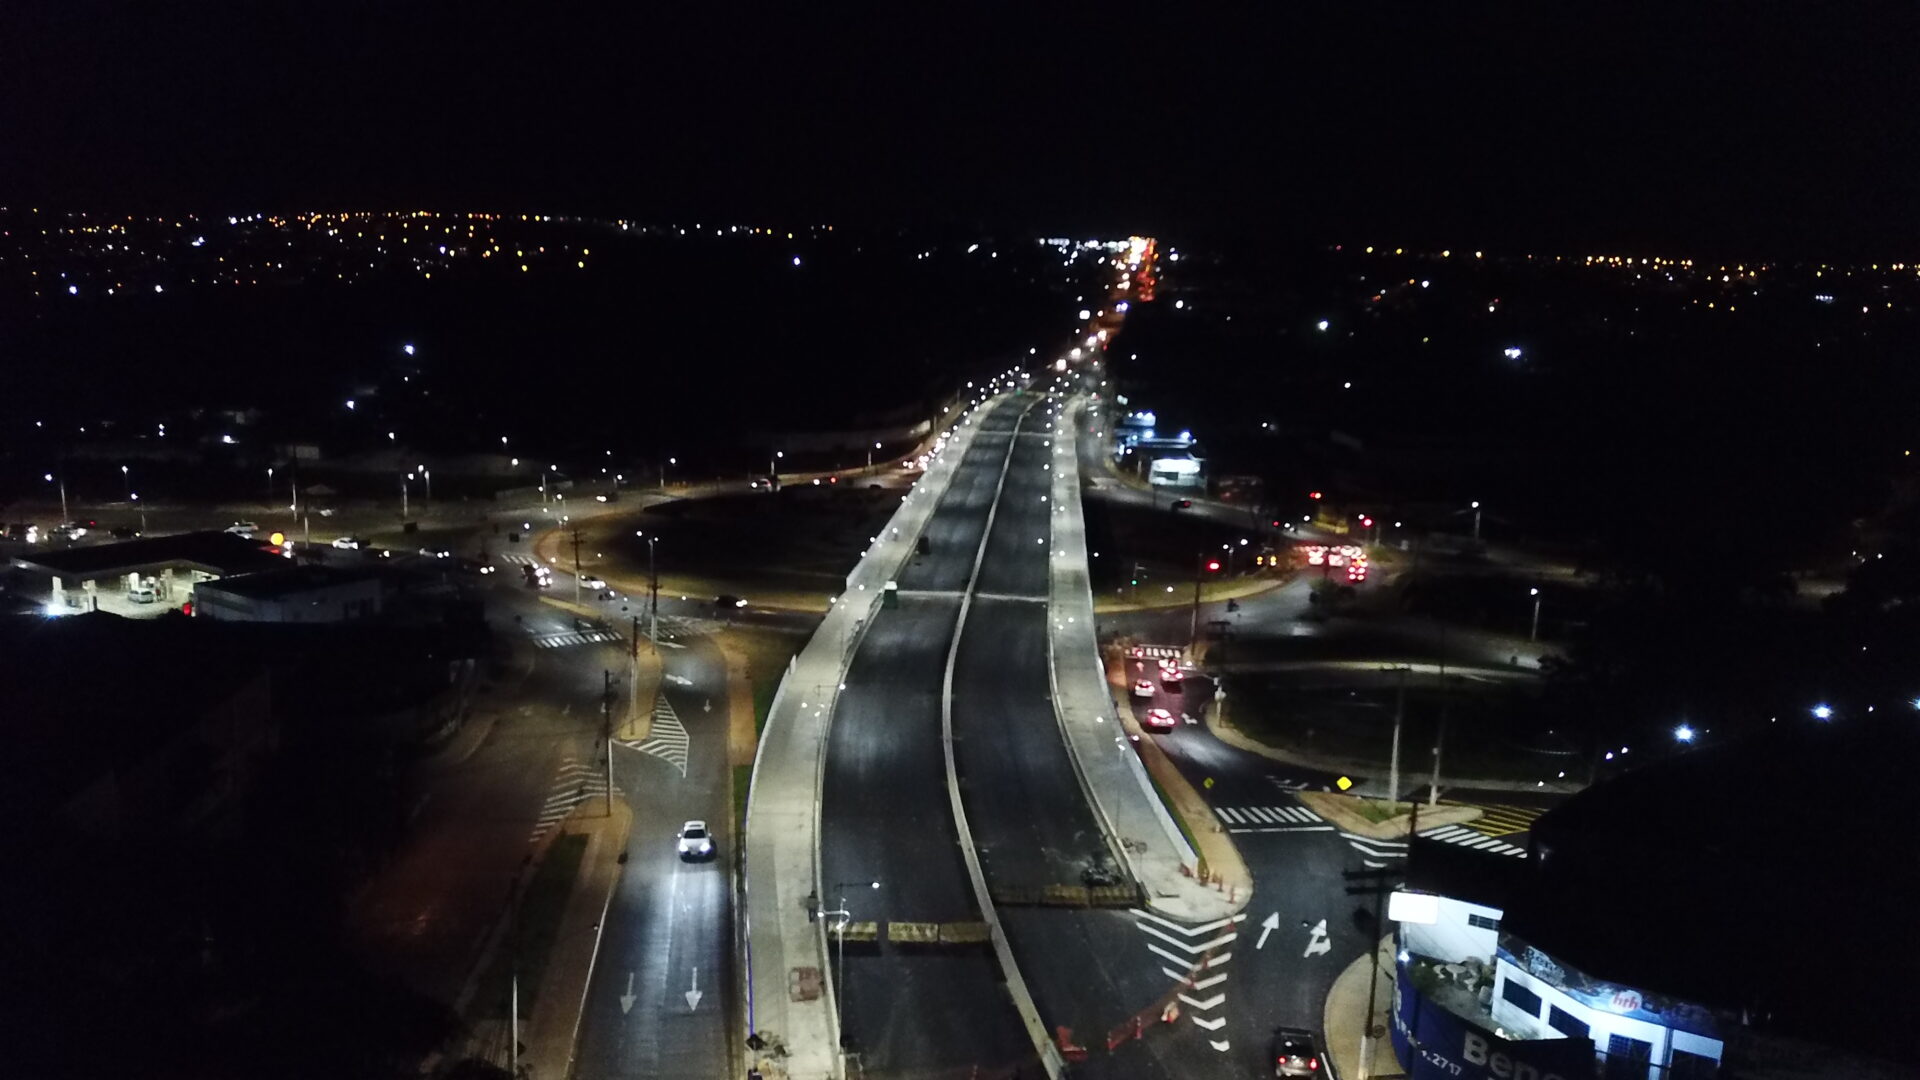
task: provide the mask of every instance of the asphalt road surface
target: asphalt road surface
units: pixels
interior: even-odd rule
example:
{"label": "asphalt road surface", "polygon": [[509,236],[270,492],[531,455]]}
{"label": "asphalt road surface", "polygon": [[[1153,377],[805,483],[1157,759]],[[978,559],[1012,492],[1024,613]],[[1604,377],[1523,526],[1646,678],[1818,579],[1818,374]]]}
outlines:
{"label": "asphalt road surface", "polygon": [[[575,1075],[586,1077],[730,1076],[729,1012],[732,987],[732,867],[738,852],[733,830],[726,761],[728,704],[724,659],[711,643],[695,635],[663,650],[662,694],[648,739],[615,745],[615,781],[635,814],[627,863],[608,910],[576,1048]],[[676,848],[677,829],[688,819],[705,820],[715,840],[715,857],[698,863],[680,860]]]}
{"label": "asphalt road surface", "polygon": [[[821,855],[824,909],[833,910],[844,900],[853,921],[961,922],[978,919],[950,812],[941,745],[941,689],[962,591],[969,579],[1016,423],[1033,398],[1004,401],[980,420],[981,426],[926,529],[931,549],[902,572],[900,604],[877,612],[850,664],[829,736],[822,803]],[[846,1040],[869,1075],[913,1074],[981,1065],[1004,1068],[1032,1057],[1032,1051],[989,953],[981,949],[913,949],[889,944],[848,949],[837,985]]]}

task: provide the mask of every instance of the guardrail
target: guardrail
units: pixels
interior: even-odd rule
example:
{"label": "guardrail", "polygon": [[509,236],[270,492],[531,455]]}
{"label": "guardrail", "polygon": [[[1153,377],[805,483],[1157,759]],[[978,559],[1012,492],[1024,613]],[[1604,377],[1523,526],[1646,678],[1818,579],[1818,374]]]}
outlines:
{"label": "guardrail", "polygon": [[[913,555],[915,542],[938,503],[975,432],[978,405],[954,423],[954,435],[863,554],[839,596],[776,690],[755,758],[743,835],[745,872],[742,885],[742,995],[752,1064],[766,1066],[797,1080],[821,1080],[842,1075],[833,986],[821,976],[827,969],[826,925],[817,919],[820,890],[820,792],[833,709],[847,667],[880,603],[885,585]],[[808,992],[819,985],[825,994]]]}

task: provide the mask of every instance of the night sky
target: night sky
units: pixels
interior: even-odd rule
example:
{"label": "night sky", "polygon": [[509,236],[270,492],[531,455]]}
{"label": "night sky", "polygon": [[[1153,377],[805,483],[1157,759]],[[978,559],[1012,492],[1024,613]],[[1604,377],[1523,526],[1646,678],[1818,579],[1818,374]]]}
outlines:
{"label": "night sky", "polygon": [[1505,245],[1512,249],[1913,255],[1920,249],[1917,12],[1910,4],[1686,5],[1317,5],[1335,14],[1296,15],[1293,3],[1236,8],[921,4],[797,5],[274,3],[161,5],[91,0],[19,0],[0,9],[0,201],[102,211],[426,207],[605,212],[661,221],[703,215],[740,220],[943,223],[1057,231],[1276,231],[1314,238]]}

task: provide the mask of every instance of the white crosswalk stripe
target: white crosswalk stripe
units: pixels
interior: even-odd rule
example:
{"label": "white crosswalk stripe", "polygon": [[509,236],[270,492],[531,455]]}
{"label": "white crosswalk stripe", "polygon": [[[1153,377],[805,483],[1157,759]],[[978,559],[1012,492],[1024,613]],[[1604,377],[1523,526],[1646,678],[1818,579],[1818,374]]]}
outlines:
{"label": "white crosswalk stripe", "polygon": [[540,816],[529,838],[529,843],[537,843],[569,816],[577,806],[592,799],[605,797],[607,793],[606,779],[602,771],[590,765],[569,758],[563,760],[553,785],[551,794],[545,802]]}
{"label": "white crosswalk stripe", "polygon": [[643,741],[622,741],[622,745],[646,754],[660,758],[676,768],[684,778],[687,773],[690,736],[664,693],[656,698],[650,737]]}
{"label": "white crosswalk stripe", "polygon": [[516,565],[539,565],[539,560],[533,556],[519,553],[503,553],[499,556],[505,563]]}
{"label": "white crosswalk stripe", "polygon": [[[1512,857],[1525,858],[1528,852],[1524,848],[1495,839],[1460,825],[1447,825],[1419,832],[1421,837]],[[1342,832],[1343,837],[1353,849],[1361,854],[1363,863],[1368,867],[1383,868],[1386,860],[1405,858],[1409,845],[1405,839],[1375,839]]]}
{"label": "white crosswalk stripe", "polygon": [[1422,837],[1514,857],[1525,858],[1528,854],[1525,848],[1492,838],[1469,828],[1457,825],[1448,825],[1420,832]]}
{"label": "white crosswalk stripe", "polygon": [[1244,806],[1240,807],[1216,807],[1215,812],[1229,827],[1228,831],[1232,833],[1274,831],[1271,827],[1292,827],[1316,825],[1324,820],[1312,810],[1299,806]]}
{"label": "white crosswalk stripe", "polygon": [[619,634],[608,630],[596,630],[592,631],[559,633],[535,638],[535,644],[541,648],[560,648],[600,642],[610,642],[623,640]]}
{"label": "white crosswalk stripe", "polygon": [[[1132,910],[1137,929],[1147,937],[1146,947],[1156,958],[1161,970],[1181,988],[1175,992],[1189,1020],[1207,1032],[1219,1031],[1226,1018],[1209,1014],[1225,1003],[1227,972],[1221,969],[1232,959],[1232,949],[1245,913],[1197,926],[1187,926],[1139,909]],[[1224,1039],[1208,1041],[1218,1051],[1225,1052],[1231,1045]]]}

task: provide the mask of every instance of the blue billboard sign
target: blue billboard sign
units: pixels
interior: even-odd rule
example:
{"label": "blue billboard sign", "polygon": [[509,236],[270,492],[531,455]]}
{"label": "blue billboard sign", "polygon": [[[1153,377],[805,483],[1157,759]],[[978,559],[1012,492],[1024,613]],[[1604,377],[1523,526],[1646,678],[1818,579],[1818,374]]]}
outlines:
{"label": "blue billboard sign", "polygon": [[1590,1080],[1595,1071],[1595,1052],[1590,1038],[1515,1041],[1503,1038],[1427,999],[1412,983],[1408,964],[1398,965],[1391,1040],[1396,1056],[1412,1080]]}

